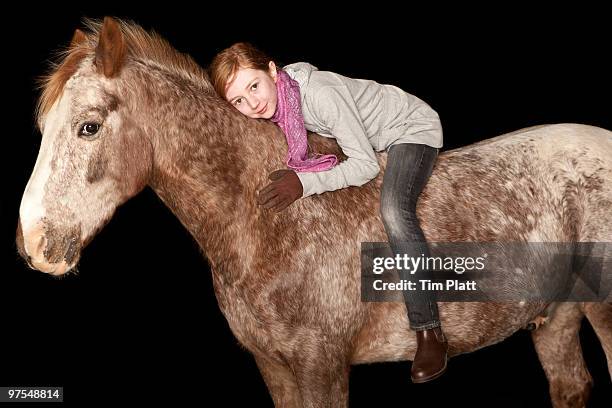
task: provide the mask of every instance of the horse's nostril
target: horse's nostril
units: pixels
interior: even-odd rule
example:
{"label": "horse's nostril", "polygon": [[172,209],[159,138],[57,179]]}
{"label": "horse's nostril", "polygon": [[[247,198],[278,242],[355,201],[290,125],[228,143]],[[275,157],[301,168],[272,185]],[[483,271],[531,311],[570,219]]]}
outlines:
{"label": "horse's nostril", "polygon": [[39,237],[39,240],[37,246],[36,244],[37,252],[43,252],[41,251],[45,248],[47,241],[46,237],[43,235]]}
{"label": "horse's nostril", "polygon": [[64,260],[69,264],[73,263],[77,253],[78,245],[76,238],[72,238],[69,243],[69,245],[66,252],[64,256]]}

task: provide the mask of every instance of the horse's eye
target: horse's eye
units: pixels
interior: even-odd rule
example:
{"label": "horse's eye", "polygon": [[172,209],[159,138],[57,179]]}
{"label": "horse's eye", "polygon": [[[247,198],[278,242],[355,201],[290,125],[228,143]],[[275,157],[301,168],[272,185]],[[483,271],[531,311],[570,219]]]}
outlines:
{"label": "horse's eye", "polygon": [[79,131],[79,136],[90,137],[94,135],[99,131],[100,125],[95,123],[86,123],[81,126],[81,127]]}

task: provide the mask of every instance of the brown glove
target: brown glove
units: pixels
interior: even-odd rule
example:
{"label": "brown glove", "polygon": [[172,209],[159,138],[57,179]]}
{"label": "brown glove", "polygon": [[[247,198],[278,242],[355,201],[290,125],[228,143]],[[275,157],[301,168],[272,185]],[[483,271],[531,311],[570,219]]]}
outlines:
{"label": "brown glove", "polygon": [[259,205],[263,205],[266,209],[271,209],[277,212],[281,211],[287,207],[296,200],[302,196],[303,192],[303,187],[296,173],[292,170],[283,169],[272,172],[268,177],[272,182],[258,192],[257,201]]}

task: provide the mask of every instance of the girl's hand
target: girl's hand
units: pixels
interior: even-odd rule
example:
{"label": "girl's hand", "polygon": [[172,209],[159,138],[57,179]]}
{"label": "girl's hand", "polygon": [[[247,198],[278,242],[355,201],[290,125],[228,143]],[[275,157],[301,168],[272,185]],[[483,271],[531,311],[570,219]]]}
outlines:
{"label": "girl's hand", "polygon": [[259,205],[263,205],[266,209],[271,209],[277,212],[281,211],[287,207],[296,200],[302,196],[303,192],[303,187],[296,173],[292,170],[283,169],[272,172],[268,177],[272,182],[258,192],[257,201]]}

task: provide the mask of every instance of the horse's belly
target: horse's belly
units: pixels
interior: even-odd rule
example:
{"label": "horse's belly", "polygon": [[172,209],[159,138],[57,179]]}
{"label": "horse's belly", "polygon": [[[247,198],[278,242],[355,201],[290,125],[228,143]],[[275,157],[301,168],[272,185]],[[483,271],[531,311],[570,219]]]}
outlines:
{"label": "horse's belly", "polygon": [[[469,352],[500,342],[528,324],[544,307],[543,303],[529,303],[455,302],[451,303],[439,302],[439,313],[443,330],[449,341],[449,354],[454,355]],[[372,303],[372,314],[359,335],[352,359],[353,364],[391,361],[412,360],[416,351],[416,339],[415,332],[409,328],[405,306],[401,303]]]}

